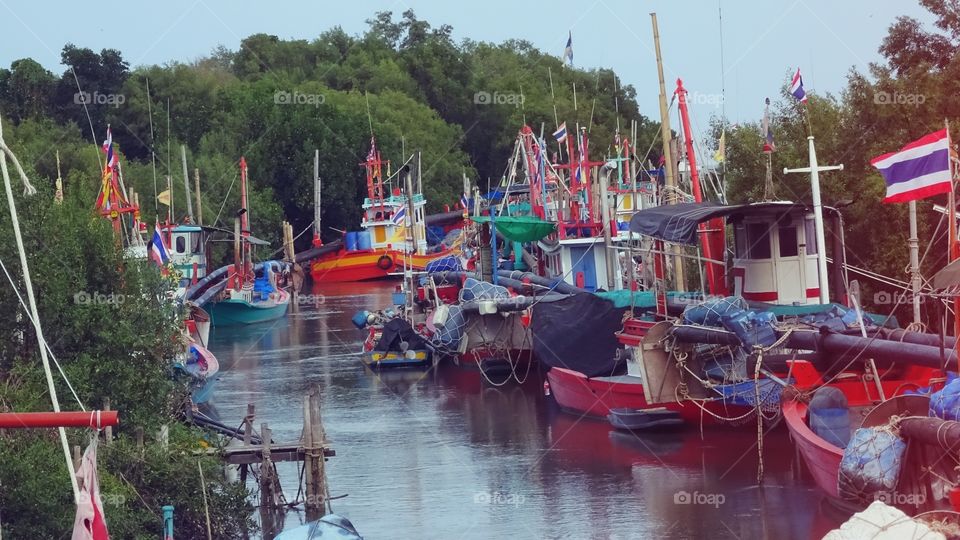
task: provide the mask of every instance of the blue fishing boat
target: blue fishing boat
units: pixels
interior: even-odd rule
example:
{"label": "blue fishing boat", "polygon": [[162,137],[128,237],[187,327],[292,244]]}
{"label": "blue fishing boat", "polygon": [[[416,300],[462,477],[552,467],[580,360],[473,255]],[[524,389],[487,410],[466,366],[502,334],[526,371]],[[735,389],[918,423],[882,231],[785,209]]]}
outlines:
{"label": "blue fishing boat", "polygon": [[213,304],[208,309],[214,326],[239,325],[253,324],[277,319],[285,315],[290,303],[290,294],[279,287],[277,281],[280,276],[280,262],[272,261],[258,265],[259,271],[254,268],[252,260],[252,246],[268,244],[250,235],[249,214],[247,210],[247,164],[242,156],[240,161],[241,175],[241,208],[235,221],[234,242],[235,262],[227,268],[226,285]]}
{"label": "blue fishing boat", "polygon": [[336,514],[327,514],[318,520],[303,525],[296,528],[284,531],[273,538],[276,540],[307,540],[320,539],[363,540],[349,520]]}

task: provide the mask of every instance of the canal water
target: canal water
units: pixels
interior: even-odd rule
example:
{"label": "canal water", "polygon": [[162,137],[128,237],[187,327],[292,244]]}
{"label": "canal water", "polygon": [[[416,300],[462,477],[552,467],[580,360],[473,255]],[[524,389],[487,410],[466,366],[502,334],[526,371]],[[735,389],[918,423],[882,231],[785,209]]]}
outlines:
{"label": "canal water", "polygon": [[[249,402],[256,405],[257,423],[268,422],[277,441],[293,441],[301,435],[303,397],[316,384],[321,385],[323,424],[337,454],[327,462],[329,484],[334,512],[349,518],[366,539],[574,538],[578,539],[819,538],[842,521],[825,503],[798,461],[783,425],[764,435],[763,484],[758,486],[757,426],[705,431],[703,438],[696,427],[672,433],[637,435],[615,432],[604,422],[565,413],[543,394],[543,376],[534,368],[525,384],[490,385],[478,371],[447,366],[434,372],[408,371],[373,373],[364,369],[358,357],[363,334],[349,322],[356,310],[388,306],[394,283],[318,285],[285,320],[237,329],[214,329],[210,345],[222,365],[211,402],[226,424],[239,424]],[[297,464],[281,463],[277,467],[287,498],[292,500],[299,489]],[[287,513],[285,527],[294,527],[305,520],[302,510]]]}

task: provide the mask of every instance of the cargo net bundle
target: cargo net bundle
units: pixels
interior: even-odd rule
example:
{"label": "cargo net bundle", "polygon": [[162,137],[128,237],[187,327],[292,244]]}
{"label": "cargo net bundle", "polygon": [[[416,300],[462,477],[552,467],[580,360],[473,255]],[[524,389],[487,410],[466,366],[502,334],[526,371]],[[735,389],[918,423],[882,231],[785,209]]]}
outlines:
{"label": "cargo net bundle", "polygon": [[[480,310],[480,316],[467,314],[462,306],[468,304],[495,303],[500,300],[509,300],[511,296],[508,290],[504,287],[470,278],[466,278],[459,292],[459,305],[447,306],[448,314],[442,326],[438,325],[437,332],[430,342],[439,353],[456,358],[465,353],[468,346],[473,354],[486,358],[503,360],[510,366],[510,374],[504,381],[496,382],[490,379],[481,367],[481,372],[490,384],[499,386],[512,379],[522,384],[530,374],[531,362],[527,363],[526,371],[522,374],[517,371],[519,359],[513,357],[515,351],[530,348],[529,330],[525,331],[523,339],[518,348],[514,344],[514,329],[516,314],[505,317],[483,317],[484,311]],[[475,341],[479,336],[479,342],[471,342],[468,333]],[[489,324],[492,319],[496,321],[493,325]]]}
{"label": "cargo net bundle", "polygon": [[[741,345],[715,345],[695,344],[691,353],[702,368],[702,374],[691,370],[684,358],[677,358],[678,365],[685,374],[694,378],[717,398],[731,405],[753,408],[767,420],[779,419],[781,398],[784,383],[789,384],[791,380],[780,381],[767,377],[760,377],[764,354],[786,351],[782,346],[784,339],[778,338],[776,320],[772,312],[751,310],[745,300],[739,295],[708,300],[689,307],[685,310],[678,324],[720,329],[735,335]],[[725,419],[731,421],[741,420],[740,417]]]}

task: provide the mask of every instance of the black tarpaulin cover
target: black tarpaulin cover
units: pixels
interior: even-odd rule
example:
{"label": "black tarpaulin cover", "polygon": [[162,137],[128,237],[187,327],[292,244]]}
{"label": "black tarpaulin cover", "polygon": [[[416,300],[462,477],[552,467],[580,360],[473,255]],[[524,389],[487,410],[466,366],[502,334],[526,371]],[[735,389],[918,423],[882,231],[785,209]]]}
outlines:
{"label": "black tarpaulin cover", "polygon": [[[639,211],[632,216],[629,227],[631,232],[660,239],[670,243],[695,245],[697,241],[698,225],[714,218],[741,215],[776,214],[797,211],[807,211],[808,207],[804,204],[789,202],[770,202],[735,205],[723,205],[706,202],[704,203],[685,203],[657,206]],[[824,207],[825,211],[836,212],[834,208]]]}
{"label": "black tarpaulin cover", "polygon": [[539,303],[534,306],[531,324],[534,351],[538,360],[547,366],[566,368],[580,372],[589,377],[619,374],[626,366],[618,360],[617,350],[623,348],[614,334],[622,329],[623,315],[627,308],[617,308],[609,301],[589,293],[580,293],[561,300]]}
{"label": "black tarpaulin cover", "polygon": [[408,350],[419,350],[425,348],[425,342],[414,330],[408,322],[399,318],[394,318],[385,324],[382,330],[380,339],[374,348],[377,352],[400,351],[400,341],[408,342]]}

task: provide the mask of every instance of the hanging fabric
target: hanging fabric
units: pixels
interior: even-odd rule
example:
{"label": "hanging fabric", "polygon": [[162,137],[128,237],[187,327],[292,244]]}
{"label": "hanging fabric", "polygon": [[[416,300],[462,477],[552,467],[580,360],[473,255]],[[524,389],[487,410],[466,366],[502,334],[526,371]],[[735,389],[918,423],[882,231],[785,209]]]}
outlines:
{"label": "hanging fabric", "polygon": [[97,469],[97,454],[98,438],[95,434],[83,455],[81,465],[77,472],[78,479],[82,482],[72,537],[72,540],[109,540],[109,536],[103,510],[103,503],[100,496]]}

